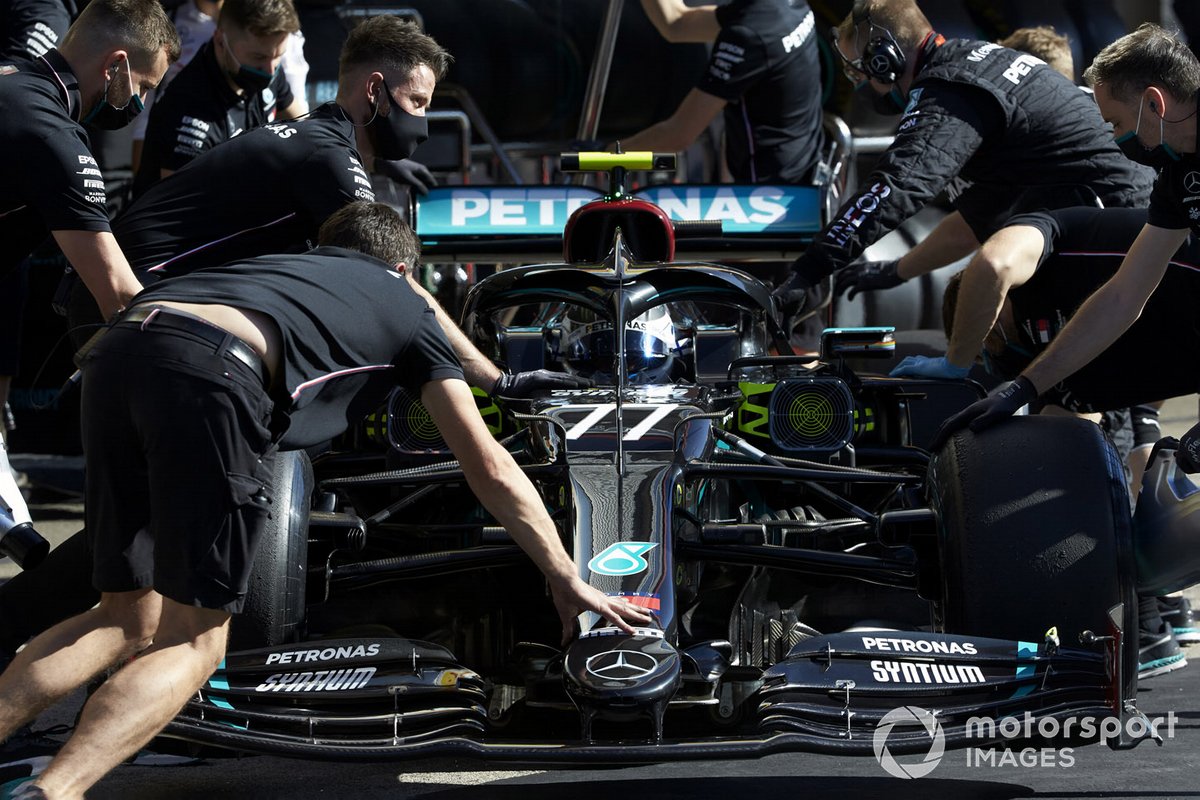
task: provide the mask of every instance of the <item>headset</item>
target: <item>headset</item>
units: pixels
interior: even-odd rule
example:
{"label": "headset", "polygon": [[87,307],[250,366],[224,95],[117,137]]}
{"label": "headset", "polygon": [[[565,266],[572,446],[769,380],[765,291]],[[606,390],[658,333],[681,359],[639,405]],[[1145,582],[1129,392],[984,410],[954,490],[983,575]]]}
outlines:
{"label": "headset", "polygon": [[903,49],[889,30],[872,22],[869,7],[869,0],[856,0],[852,12],[852,19],[857,37],[859,25],[868,24],[868,41],[857,64],[852,64],[869,78],[882,83],[895,83],[905,70],[906,60]]}

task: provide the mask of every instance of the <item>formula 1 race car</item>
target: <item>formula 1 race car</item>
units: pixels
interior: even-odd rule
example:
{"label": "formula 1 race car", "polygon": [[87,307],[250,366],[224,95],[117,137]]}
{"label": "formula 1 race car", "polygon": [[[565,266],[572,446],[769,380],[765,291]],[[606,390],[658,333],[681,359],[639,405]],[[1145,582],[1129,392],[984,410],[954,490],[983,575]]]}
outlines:
{"label": "formula 1 race car", "polygon": [[[330,759],[376,759],[458,755],[536,764],[626,763],[757,756],[784,751],[868,754],[889,710],[909,707],[908,728],[888,718],[888,752],[927,752],[934,721],[949,747],[987,745],[977,721],[1015,717],[1137,719],[1135,573],[1128,498],[1120,465],[1096,426],[1076,419],[1023,417],[980,433],[960,433],[935,455],[926,449],[943,418],[980,396],[972,383],[883,378],[868,368],[893,355],[893,332],[884,328],[827,330],[818,360],[793,355],[766,285],[733,266],[675,259],[676,246],[735,258],[752,251],[776,257],[819,228],[823,198],[814,187],[664,187],[627,194],[625,171],[667,167],[670,158],[650,154],[571,154],[563,169],[609,171],[612,183],[605,196],[581,187],[435,189],[417,208],[416,228],[430,251],[521,260],[561,243],[564,261],[507,268],[478,283],[467,298],[463,328],[486,354],[513,370],[561,369],[594,381],[594,388],[553,391],[529,401],[475,394],[481,416],[535,484],[586,581],[653,611],[654,623],[629,636],[586,613],[565,645],[541,575],[481,507],[419,401],[401,390],[335,449],[309,462],[301,453],[282,460],[271,533],[257,559],[248,611],[235,621],[229,656],[166,732],[171,736],[237,750]],[[1109,745],[1130,746],[1138,740],[1123,724]],[[518,217],[533,230],[508,231]]]}

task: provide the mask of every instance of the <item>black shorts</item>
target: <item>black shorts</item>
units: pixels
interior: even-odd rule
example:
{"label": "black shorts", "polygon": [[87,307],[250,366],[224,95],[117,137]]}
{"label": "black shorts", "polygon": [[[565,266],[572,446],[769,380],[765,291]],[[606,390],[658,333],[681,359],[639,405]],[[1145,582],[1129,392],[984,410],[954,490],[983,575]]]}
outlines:
{"label": "black shorts", "polygon": [[203,337],[175,328],[170,315],[139,323],[118,323],[102,336],[83,360],[82,434],[86,460],[86,523],[94,554],[93,583],[100,592],[122,592],[151,587],[165,597],[187,605],[238,612],[243,604],[253,559],[272,504],[270,481],[275,455],[271,425],[273,406],[261,374]]}

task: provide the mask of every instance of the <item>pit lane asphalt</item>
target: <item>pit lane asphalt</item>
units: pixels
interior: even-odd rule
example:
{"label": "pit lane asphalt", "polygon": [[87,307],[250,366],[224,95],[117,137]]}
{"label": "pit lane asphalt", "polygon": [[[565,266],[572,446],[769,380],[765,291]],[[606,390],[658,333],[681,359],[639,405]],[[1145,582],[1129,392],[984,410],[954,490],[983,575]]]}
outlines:
{"label": "pit lane asphalt", "polygon": [[[1200,644],[1187,649],[1191,664],[1185,669],[1143,682],[1137,706],[1150,717],[1175,714],[1174,735],[1160,747],[1148,741],[1130,751],[1114,751],[1098,744],[1066,752],[1033,753],[1037,767],[1012,763],[980,764],[964,750],[948,751],[929,776],[912,780],[890,777],[872,757],[843,758],[802,754],[777,755],[758,760],[668,764],[626,768],[535,771],[466,760],[448,760],[366,764],[341,764],[256,756],[206,759],[194,765],[166,767],[122,766],[105,778],[87,796],[96,800],[208,800],[219,797],[306,800],[310,798],[418,798],[436,800],[602,800],[648,797],[657,800],[726,800],[736,795],[748,798],[887,798],[891,800],[931,800],[935,798],[975,798],[982,800],[1022,798],[1200,798]],[[79,528],[82,505],[59,497],[30,508],[41,529],[55,544]],[[1197,418],[1196,396],[1170,402],[1163,411],[1164,435],[1181,435]],[[34,727],[73,722],[83,696],[77,693],[41,717]],[[1188,591],[1195,607],[1200,608],[1200,587]],[[0,563],[0,579],[12,575],[11,565]]]}

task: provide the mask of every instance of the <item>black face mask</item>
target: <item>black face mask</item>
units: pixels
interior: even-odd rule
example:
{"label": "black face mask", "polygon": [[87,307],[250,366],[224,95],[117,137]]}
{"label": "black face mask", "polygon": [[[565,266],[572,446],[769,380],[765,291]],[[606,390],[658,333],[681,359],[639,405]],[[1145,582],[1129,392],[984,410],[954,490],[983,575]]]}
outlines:
{"label": "black face mask", "polygon": [[227,52],[232,60],[238,67],[236,72],[231,74],[232,79],[238,87],[249,94],[257,94],[268,88],[274,77],[274,73],[266,72],[240,63],[234,54],[226,39],[222,37]]}
{"label": "black face mask", "polygon": [[[426,117],[410,114],[393,102],[387,117],[380,115],[377,100],[372,120],[367,123],[376,157],[388,160],[397,160],[409,158],[418,146],[428,138],[428,126]],[[382,82],[383,91],[387,92],[390,101],[391,95],[386,82]]]}
{"label": "black face mask", "polygon": [[107,99],[112,82],[111,76],[106,77],[104,95],[80,122],[101,130],[116,130],[122,128],[131,123],[136,116],[143,110],[144,105],[139,95],[133,91],[132,76],[127,59],[125,63],[130,86],[130,98],[124,106],[118,108]]}

